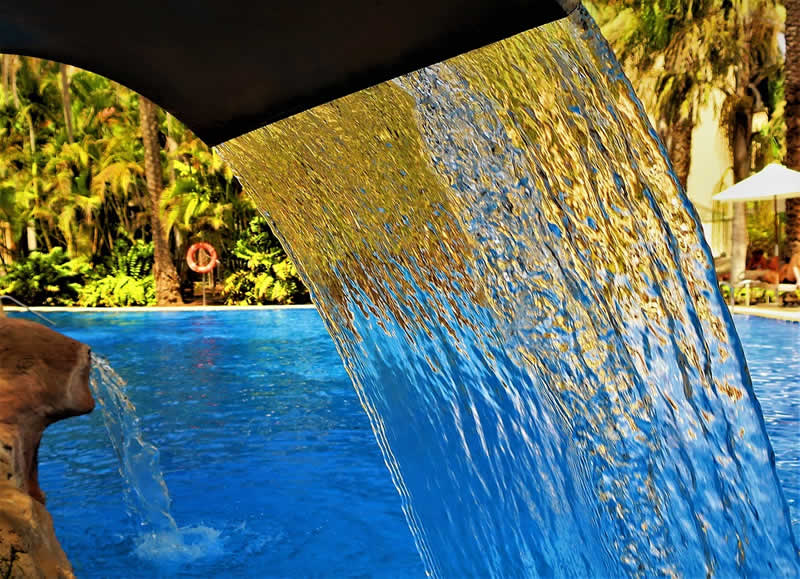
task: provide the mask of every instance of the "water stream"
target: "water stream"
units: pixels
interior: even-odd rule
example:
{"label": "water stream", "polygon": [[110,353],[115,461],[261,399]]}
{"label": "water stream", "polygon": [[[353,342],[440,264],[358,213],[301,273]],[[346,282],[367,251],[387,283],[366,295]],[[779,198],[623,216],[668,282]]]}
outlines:
{"label": "water stream", "polygon": [[204,526],[179,528],[170,512],[171,499],[159,463],[159,451],[154,445],[144,440],[136,410],[126,394],[126,383],[103,357],[92,354],[92,369],[90,377],[90,387],[101,412],[105,426],[119,463],[119,469],[123,482],[124,499],[128,512],[139,527],[136,542],[136,553],[143,559],[158,560],[161,564],[183,563],[204,557],[218,555],[223,547],[218,531]]}
{"label": "water stream", "polygon": [[442,577],[601,576],[793,576],[800,572],[798,553],[763,422],[732,321],[720,297],[696,213],[675,179],[662,147],[632,89],[591,18],[581,8],[566,19],[336,101],[230,141],[218,148],[272,223],[305,278],[365,408],[428,574]]}

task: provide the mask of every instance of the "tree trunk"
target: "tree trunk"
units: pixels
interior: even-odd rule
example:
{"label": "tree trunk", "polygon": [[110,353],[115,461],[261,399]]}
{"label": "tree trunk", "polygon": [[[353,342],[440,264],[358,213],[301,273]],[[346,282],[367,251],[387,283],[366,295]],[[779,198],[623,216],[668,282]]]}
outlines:
{"label": "tree trunk", "polygon": [[35,220],[29,220],[26,228],[27,242],[29,252],[38,251],[38,245],[36,235]]}
{"label": "tree trunk", "polygon": [[175,241],[176,248],[179,250],[183,247],[183,239],[182,235],[180,231],[176,226],[173,230]]}
{"label": "tree trunk", "polygon": [[15,109],[20,109],[20,102],[17,87],[17,75],[19,64],[19,58],[21,57],[11,55],[10,60],[9,69],[11,90]]}
{"label": "tree trunk", "polygon": [[[786,133],[786,152],[785,165],[791,169],[800,170],[800,0],[784,0],[786,11],[785,34],[786,39],[785,80],[785,89],[786,107],[785,111]],[[795,198],[786,200],[786,232],[790,255],[796,255],[800,253],[800,199]]]}
{"label": "tree trunk", "polygon": [[[38,174],[36,154],[36,133],[30,109],[28,109],[27,119],[29,131],[30,151],[32,162],[32,174],[34,190],[34,198],[38,198]],[[27,226],[27,241],[29,253],[38,249],[35,224],[34,219],[29,219]]]}
{"label": "tree trunk", "polygon": [[[800,254],[800,198],[786,199],[785,211],[786,209],[786,232],[788,251],[790,257]],[[799,167],[795,170],[800,169]]]}
{"label": "tree trunk", "polygon": [[2,259],[3,265],[6,266],[14,262],[14,253],[17,249],[13,234],[12,228],[10,222],[5,221],[0,224],[0,230],[2,234],[2,248],[0,248],[0,259]]}
{"label": "tree trunk", "polygon": [[[28,109],[27,116],[28,125],[29,131],[29,143],[31,155],[34,158],[36,154],[36,132],[32,116],[30,109]],[[35,164],[35,157],[33,161]]]}
{"label": "tree trunk", "polygon": [[684,190],[686,190],[688,178],[690,170],[693,124],[690,119],[686,118],[676,123],[671,128],[669,138],[669,154],[677,177]]}
{"label": "tree trunk", "polygon": [[[735,112],[733,118],[734,124],[732,150],[733,154],[733,170],[735,183],[741,181],[750,175],[750,116],[745,112],[740,110]],[[743,277],[746,265],[748,238],[745,203],[733,203],[731,274],[730,280],[734,284],[738,283]]]}
{"label": "tree trunk", "polygon": [[161,200],[163,173],[161,164],[156,109],[154,104],[145,97],[140,96],[140,126],[144,145],[145,171],[150,203],[150,221],[154,246],[154,263],[153,272],[155,280],[156,296],[158,305],[177,305],[183,303],[180,296],[178,276],[170,255],[168,239],[164,232],[161,221]]}
{"label": "tree trunk", "polygon": [[46,227],[43,227],[41,231],[44,240],[47,253],[49,253],[53,250],[54,246]]}
{"label": "tree trunk", "polygon": [[61,88],[62,96],[62,104],[68,140],[70,144],[74,141],[72,120],[71,99],[69,83],[66,65],[62,63],[60,66]]}
{"label": "tree trunk", "polygon": [[6,54],[2,55],[2,66],[0,72],[2,81],[3,101],[3,107],[8,103],[9,92],[10,74],[10,62],[11,56]]}

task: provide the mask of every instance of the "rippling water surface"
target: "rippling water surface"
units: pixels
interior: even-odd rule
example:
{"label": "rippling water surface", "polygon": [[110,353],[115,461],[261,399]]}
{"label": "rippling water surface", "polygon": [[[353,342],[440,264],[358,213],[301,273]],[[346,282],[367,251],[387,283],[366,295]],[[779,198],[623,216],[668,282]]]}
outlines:
{"label": "rippling water surface", "polygon": [[[312,310],[287,311],[144,314],[56,314],[57,328],[107,354],[113,366],[128,379],[127,393],[137,408],[144,437],[158,446],[165,479],[172,496],[173,513],[180,527],[213,529],[219,533],[212,541],[205,535],[203,552],[192,553],[191,534],[182,536],[182,544],[142,542],[150,534],[124,513],[126,487],[99,408],[90,416],[60,422],[47,430],[41,449],[40,479],[62,543],[82,578],[178,576],[185,577],[423,577],[424,571],[401,512],[401,502],[384,465],[366,418],[320,317]],[[761,403],[796,530],[800,530],[799,432],[800,422],[800,325],[742,317],[736,321],[745,346],[758,398]]]}
{"label": "rippling water surface", "polygon": [[[235,139],[219,147],[286,244],[309,286],[366,413],[422,562],[404,555],[410,535],[396,532],[399,514],[375,498],[389,491],[376,473],[367,430],[341,418],[354,412],[329,384],[347,385],[331,356],[314,357],[330,343],[299,326],[288,329],[285,349],[246,339],[223,355],[220,343],[234,331],[256,338],[250,318],[228,327],[210,315],[173,328],[173,349],[158,348],[148,325],[138,322],[143,351],[123,349],[123,376],[146,382],[143,423],[155,423],[174,412],[176,422],[159,443],[184,449],[162,465],[173,495],[194,497],[173,513],[180,526],[207,522],[226,509],[219,537],[250,536],[228,559],[253,575],[371,575],[425,572],[441,577],[794,576],[800,572],[797,547],[769,441],[731,318],[722,302],[694,210],[679,187],[638,101],[589,16],[580,8],[572,17],[345,98]],[[122,329],[110,326],[106,334],[86,341],[111,357]],[[94,474],[103,462],[77,451],[75,473]],[[293,370],[274,364],[265,374],[247,361],[285,359]],[[274,474],[246,475],[269,453]],[[112,561],[125,560],[127,535],[121,533]],[[229,396],[243,396],[229,413],[215,412]],[[329,450],[350,436],[357,443],[342,455]],[[324,506],[334,514],[319,526],[310,515]],[[225,556],[204,572],[225,574]],[[231,486],[236,479],[250,481],[251,489]],[[74,506],[67,520],[88,511]],[[93,507],[106,508],[111,493]],[[252,530],[267,516],[267,529]],[[357,515],[355,496],[366,509]]]}
{"label": "rippling water surface", "polygon": [[789,504],[795,536],[800,536],[800,323],[783,322],[748,316],[737,316],[735,322],[742,340],[755,391],[762,408],[768,433],[775,452],[778,473]]}
{"label": "rippling water surface", "polygon": [[[172,499],[171,512],[181,533],[152,533],[152,527],[140,525],[141,516],[127,516],[124,496],[128,489],[98,407],[92,415],[60,422],[46,431],[40,452],[40,477],[61,543],[81,578],[224,577],[424,577],[424,572],[387,471],[366,418],[330,338],[314,309],[286,311],[255,312],[111,314],[47,314],[57,322],[56,329],[93,346],[128,383],[126,391],[137,410],[142,436],[160,450],[160,466]],[[161,491],[156,488],[147,496],[160,505]]]}
{"label": "rippling water surface", "polygon": [[695,212],[679,187],[642,109],[592,20],[580,8],[572,17],[320,107],[232,140],[219,148],[274,225],[308,283],[368,415],[428,574],[447,577],[578,576],[792,576],[800,572],[797,549],[762,419],[730,316],[721,300]]}

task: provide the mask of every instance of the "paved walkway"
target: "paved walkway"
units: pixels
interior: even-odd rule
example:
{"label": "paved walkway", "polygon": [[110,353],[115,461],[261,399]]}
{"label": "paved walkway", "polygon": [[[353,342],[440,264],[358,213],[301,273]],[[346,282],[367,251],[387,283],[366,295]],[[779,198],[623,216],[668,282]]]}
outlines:
{"label": "paved walkway", "polygon": [[[259,310],[292,309],[312,309],[316,307],[312,304],[300,304],[298,305],[271,305],[249,306],[214,305],[186,305],[159,307],[155,306],[120,307],[87,307],[65,306],[61,307],[43,306],[32,306],[29,310],[39,312],[92,312],[101,313],[106,312],[110,313],[117,312],[135,312],[192,311]],[[25,312],[26,308],[15,306],[4,306],[3,309],[7,312]]]}
{"label": "paved walkway", "polygon": [[754,306],[734,306],[731,311],[735,314],[751,315],[794,322],[800,322],[800,308],[796,307],[785,307],[769,305],[758,305]]}
{"label": "paved walkway", "polygon": [[[189,305],[166,307],[97,307],[93,308],[73,307],[46,307],[36,306],[29,309],[33,311],[45,313],[61,311],[72,312],[105,312],[109,313],[118,312],[138,312],[179,311],[184,310],[193,311],[256,310],[310,308],[314,308],[314,304],[304,304],[300,305],[276,306],[227,306],[211,305],[207,306]],[[734,306],[731,311],[735,314],[750,315],[795,322],[800,322],[800,307],[782,307],[762,304],[754,306]],[[4,306],[3,309],[7,312],[24,312],[25,308],[14,306]]]}

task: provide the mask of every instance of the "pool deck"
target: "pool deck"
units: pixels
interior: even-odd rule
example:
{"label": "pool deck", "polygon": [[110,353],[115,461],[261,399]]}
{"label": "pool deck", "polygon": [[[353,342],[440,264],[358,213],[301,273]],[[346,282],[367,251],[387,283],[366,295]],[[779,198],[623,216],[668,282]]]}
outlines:
{"label": "pool deck", "polygon": [[[299,305],[275,305],[253,306],[194,306],[190,305],[163,307],[153,306],[131,307],[76,307],[66,306],[62,307],[40,306],[33,306],[28,309],[32,311],[45,313],[50,312],[92,312],[96,313],[147,312],[168,312],[191,311],[229,311],[262,310],[303,309],[315,309],[314,304],[301,304]],[[26,312],[28,308],[4,305],[3,310],[7,312]]]}
{"label": "pool deck", "polygon": [[740,306],[736,305],[731,310],[733,314],[749,315],[787,321],[800,322],[800,308],[794,307],[785,307],[768,305],[746,306]]}
{"label": "pool deck", "polygon": [[[83,312],[106,313],[141,312],[211,311],[275,310],[292,309],[316,309],[313,304],[296,305],[248,306],[183,306],[161,307],[152,306],[142,307],[105,307],[101,308],[73,307],[53,307],[35,306],[30,308],[31,311],[44,313],[51,312]],[[742,315],[750,315],[780,320],[796,322],[800,323],[800,308],[791,308],[765,305],[749,306],[737,306],[732,307],[732,313]],[[7,312],[25,312],[26,308],[15,306],[4,306],[3,310]]]}

